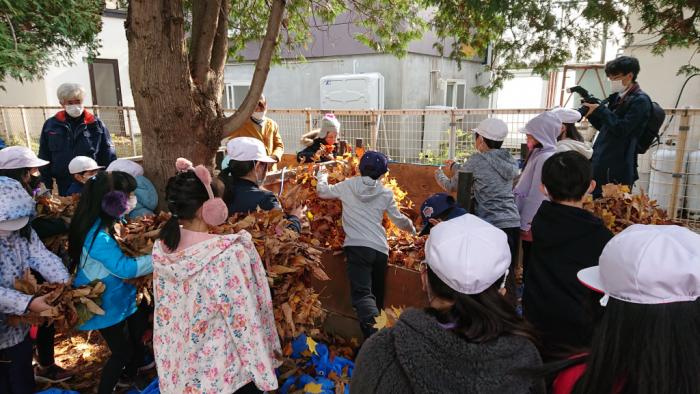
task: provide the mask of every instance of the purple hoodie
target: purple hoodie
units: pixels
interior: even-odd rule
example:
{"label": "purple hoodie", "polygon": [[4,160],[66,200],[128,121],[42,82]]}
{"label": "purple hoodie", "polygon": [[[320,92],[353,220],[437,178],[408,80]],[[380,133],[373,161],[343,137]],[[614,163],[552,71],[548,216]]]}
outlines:
{"label": "purple hoodie", "polygon": [[514,190],[515,199],[520,215],[520,229],[529,232],[532,220],[543,201],[548,199],[540,190],[542,166],[546,160],[556,152],[557,137],[561,132],[561,122],[557,116],[549,112],[544,112],[529,121],[521,132],[532,135],[543,146],[533,150],[530,154],[526,165]]}

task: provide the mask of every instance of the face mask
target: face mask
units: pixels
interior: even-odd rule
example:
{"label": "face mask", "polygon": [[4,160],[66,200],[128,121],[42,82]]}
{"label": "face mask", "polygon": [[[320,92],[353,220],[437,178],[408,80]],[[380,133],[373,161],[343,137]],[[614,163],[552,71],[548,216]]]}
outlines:
{"label": "face mask", "polygon": [[128,200],[127,203],[127,209],[124,214],[125,215],[132,211],[136,206],[137,204],[137,200],[136,196],[132,194],[133,195],[130,195]]}
{"label": "face mask", "polygon": [[82,114],[84,109],[82,105],[68,105],[64,107],[68,115],[74,118],[78,117]]}
{"label": "face mask", "polygon": [[611,83],[611,90],[614,92],[621,93],[625,91],[627,89],[626,88],[623,83],[622,80],[612,80]]}
{"label": "face mask", "polygon": [[251,117],[259,121],[262,120],[266,113],[266,111],[255,111],[251,116]]}
{"label": "face mask", "polygon": [[14,231],[8,230],[0,230],[0,238],[5,238],[11,235]]}

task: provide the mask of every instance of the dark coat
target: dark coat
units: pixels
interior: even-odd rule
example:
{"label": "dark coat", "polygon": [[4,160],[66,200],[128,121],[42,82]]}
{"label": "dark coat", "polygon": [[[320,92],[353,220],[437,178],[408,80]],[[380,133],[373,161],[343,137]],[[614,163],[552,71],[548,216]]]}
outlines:
{"label": "dark coat", "polygon": [[[300,162],[304,159],[305,163],[315,162],[314,156],[325,144],[325,140],[322,138],[314,138],[313,143],[301,151],[297,153],[297,161]],[[319,162],[333,161],[334,159],[333,155],[322,155]],[[337,151],[337,148],[334,150]]]}
{"label": "dark coat", "polygon": [[116,159],[115,149],[108,130],[102,121],[86,110],[80,118],[72,119],[62,110],[45,122],[41,133],[38,158],[50,161],[49,165],[40,168],[42,181],[47,188],[53,188],[53,178],[55,178],[60,195],[64,196],[73,179],[68,170],[68,164],[75,156],[85,156],[93,158],[98,165],[106,167]]}
{"label": "dark coat", "polygon": [[523,308],[524,316],[539,332],[545,349],[549,352],[566,351],[566,348],[584,348],[589,347],[593,330],[593,313],[597,313],[589,307],[601,308],[589,301],[592,295],[577,279],[577,271],[596,265],[604,247],[613,236],[600,219],[583,209],[544,201],[533,220],[531,229],[533,238],[529,263],[524,280]]}
{"label": "dark coat", "polygon": [[[225,201],[229,211],[229,215],[240,213],[246,214],[255,211],[259,208],[265,211],[276,209],[282,209],[281,205],[274,193],[260,188],[255,183],[245,179],[235,178],[226,185]],[[287,218],[291,223],[291,228],[298,232],[301,232],[301,223],[298,217],[288,214]]]}
{"label": "dark coat", "polygon": [[481,394],[494,393],[502,394],[519,393],[544,393],[543,381],[533,381],[518,374],[520,368],[541,366],[541,360],[535,347],[527,338],[516,336],[503,336],[487,343],[479,344],[471,343],[449,330],[442,328],[434,317],[421,310],[409,309],[404,312],[395,326],[378,332],[365,342],[357,358],[350,389],[351,393],[367,394],[372,393],[477,393]]}
{"label": "dark coat", "polygon": [[600,196],[601,186],[610,183],[632,185],[638,179],[637,166],[637,141],[646,126],[651,114],[651,99],[636,85],[622,98],[616,93],[608,97],[609,102],[607,106],[599,106],[588,118],[591,123],[599,132],[593,146],[592,164],[593,176],[598,185],[593,195]]}

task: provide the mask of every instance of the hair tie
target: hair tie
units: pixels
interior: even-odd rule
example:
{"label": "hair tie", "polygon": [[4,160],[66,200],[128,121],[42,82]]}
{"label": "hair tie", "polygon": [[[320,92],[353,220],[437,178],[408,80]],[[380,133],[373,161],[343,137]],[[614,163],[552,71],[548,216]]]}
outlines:
{"label": "hair tie", "polygon": [[208,169],[202,165],[199,165],[194,168],[194,172],[204,186],[208,194],[209,198],[202,206],[202,217],[205,222],[206,223],[212,226],[217,226],[225,222],[228,217],[228,208],[224,201],[220,198],[215,198],[211,186],[211,175]]}

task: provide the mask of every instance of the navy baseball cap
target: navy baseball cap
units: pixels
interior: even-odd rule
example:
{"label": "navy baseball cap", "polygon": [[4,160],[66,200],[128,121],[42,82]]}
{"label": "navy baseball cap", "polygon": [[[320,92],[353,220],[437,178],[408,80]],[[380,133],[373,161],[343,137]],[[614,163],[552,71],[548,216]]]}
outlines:
{"label": "navy baseball cap", "polygon": [[368,176],[372,178],[378,178],[382,175],[388,172],[388,160],[387,156],[380,152],[374,151],[368,151],[363,154],[359,164],[359,169],[362,176]]}
{"label": "navy baseball cap", "polygon": [[457,205],[456,200],[450,195],[446,193],[435,193],[425,200],[421,206],[420,212],[424,225],[419,235],[425,235],[430,233],[430,229],[434,226],[429,221],[430,219],[434,219],[439,217],[449,210],[450,212],[445,220],[449,220],[463,215],[467,213],[467,211]]}

